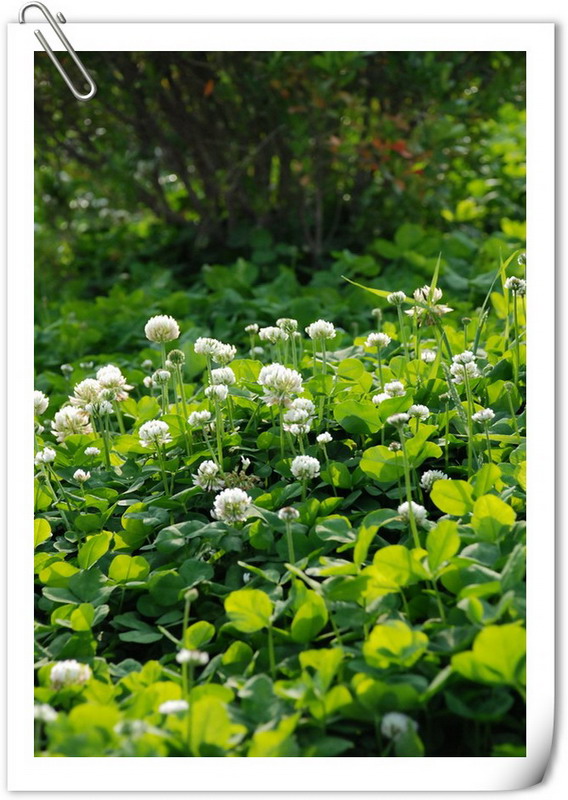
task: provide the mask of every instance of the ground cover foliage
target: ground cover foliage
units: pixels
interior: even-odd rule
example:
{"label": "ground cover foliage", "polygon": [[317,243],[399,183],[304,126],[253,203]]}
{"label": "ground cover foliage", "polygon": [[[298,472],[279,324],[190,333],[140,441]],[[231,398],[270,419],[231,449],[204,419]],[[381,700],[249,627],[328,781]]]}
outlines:
{"label": "ground cover foliage", "polygon": [[138,351],[91,357],[39,375],[37,403],[35,563],[37,578],[37,748],[45,755],[193,756],[516,755],[523,753],[525,677],[524,610],[525,509],[524,306],[523,256],[516,251],[494,271],[486,300],[464,320],[455,309],[464,303],[441,295],[437,268],[430,284],[410,295],[375,288],[376,296],[344,282],[341,292],[364,311],[356,335],[327,319],[302,328],[289,317],[257,330],[255,310],[249,309],[249,325],[236,327],[228,344],[212,338],[206,304],[200,317],[157,316],[137,330]]}
{"label": "ground cover foliage", "polygon": [[144,757],[521,756],[525,745],[525,470],[524,55],[515,53],[90,53],[84,59],[108,91],[88,104],[72,105],[43,54],[36,55],[38,147],[36,164],[35,633],[35,755]]}

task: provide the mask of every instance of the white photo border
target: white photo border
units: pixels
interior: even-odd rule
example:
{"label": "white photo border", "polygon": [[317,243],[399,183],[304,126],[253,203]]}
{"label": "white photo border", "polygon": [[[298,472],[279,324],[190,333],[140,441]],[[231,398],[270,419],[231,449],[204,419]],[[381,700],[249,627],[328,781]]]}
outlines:
{"label": "white photo border", "polygon": [[[505,790],[526,788],[541,780],[549,759],[554,727],[554,443],[554,299],[555,218],[554,25],[550,23],[86,23],[66,25],[66,33],[77,51],[233,51],[254,50],[521,51],[527,53],[528,277],[528,507],[527,631],[528,652],[527,756],[523,758],[422,758],[406,769],[398,759],[344,757],[327,759],[323,770],[316,759],[274,759],[252,762],[245,758],[193,759],[189,768],[184,759],[125,759],[73,758],[61,760],[33,757],[33,646],[31,633],[33,621],[31,524],[33,513],[33,491],[30,469],[33,435],[29,418],[33,382],[34,78],[34,52],[40,48],[30,26],[8,25],[8,266],[7,285],[8,373],[7,446],[10,456],[8,482],[7,569],[8,790],[40,791],[393,791]],[[547,421],[545,436],[532,421],[537,417]],[[99,86],[99,102],[104,102],[105,86]]]}

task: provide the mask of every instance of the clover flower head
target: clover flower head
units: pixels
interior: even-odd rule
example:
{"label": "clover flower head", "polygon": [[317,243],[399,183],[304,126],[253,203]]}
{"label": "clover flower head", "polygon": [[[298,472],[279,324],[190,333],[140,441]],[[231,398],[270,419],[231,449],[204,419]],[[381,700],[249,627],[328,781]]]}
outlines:
{"label": "clover flower head", "polygon": [[427,363],[433,363],[436,358],[436,351],[427,348],[422,350],[420,356],[421,354],[421,360]]}
{"label": "clover flower head", "polygon": [[485,423],[489,422],[495,418],[495,412],[490,408],[484,408],[477,412],[472,415],[472,421],[479,423]]}
{"label": "clover flower head", "polygon": [[229,367],[222,367],[211,370],[211,384],[216,385],[222,384],[231,385],[236,382],[236,377],[234,371]]}
{"label": "clover flower head", "polygon": [[192,427],[199,428],[210,423],[212,418],[211,412],[207,410],[203,410],[201,411],[195,411],[191,413],[188,418],[188,424]]}
{"label": "clover flower head", "polygon": [[42,450],[37,452],[35,456],[35,464],[38,465],[43,464],[50,463],[54,461],[56,457],[56,451],[50,447],[46,447]]}
{"label": "clover flower head", "polygon": [[283,414],[283,426],[285,431],[297,436],[297,435],[306,434],[311,430],[312,417],[308,411],[300,408],[295,408],[292,406]]}
{"label": "clover flower head", "polygon": [[371,315],[376,318],[380,320],[382,317],[382,309],[381,309],[377,307],[371,310]]}
{"label": "clover flower head", "polygon": [[172,438],[169,431],[169,427],[167,423],[161,420],[150,420],[142,425],[139,430],[139,440],[141,445],[145,447],[150,447],[164,445],[172,441]]}
{"label": "clover flower head", "polygon": [[224,343],[220,343],[216,350],[212,355],[212,360],[218,364],[224,366],[230,363],[235,357],[237,351],[234,345]]}
{"label": "clover flower head", "polygon": [[227,386],[224,384],[215,384],[209,386],[205,388],[205,394],[207,397],[217,401],[223,402],[227,399],[229,391]]}
{"label": "clover flower head", "polygon": [[452,358],[453,363],[463,364],[474,363],[478,357],[470,350],[466,350],[461,353],[454,355]]}
{"label": "clover flower head", "polygon": [[209,660],[209,655],[205,652],[197,650],[193,650],[182,648],[176,655],[176,660],[180,665],[185,663],[193,665],[203,666],[207,664]]}
{"label": "clover flower head", "polygon": [[177,321],[172,317],[168,315],[157,315],[150,318],[146,324],[144,329],[147,339],[153,342],[164,343],[178,339],[180,335],[180,330]]}
{"label": "clover flower head", "polygon": [[85,471],[81,469],[78,469],[74,472],[73,477],[78,483],[82,484],[86,482],[90,479],[91,475],[90,471]]}
{"label": "clover flower head", "polygon": [[526,293],[526,280],[512,276],[507,278],[505,282],[505,288],[523,297]]}
{"label": "clover flower head", "polygon": [[420,304],[405,312],[408,316],[415,316],[419,322],[424,322],[429,323],[434,322],[436,318],[452,311],[453,309],[445,305],[437,303],[443,296],[442,290],[437,287],[432,290],[429,284],[415,290],[413,296],[416,302]]}
{"label": "clover flower head", "polygon": [[418,404],[414,404],[409,408],[407,413],[411,417],[421,420],[426,420],[430,415],[430,411],[428,407],[424,405]]}
{"label": "clover flower head", "polygon": [[156,384],[152,376],[145,376],[143,379],[143,385],[148,389],[152,388],[156,386]]}
{"label": "clover flower head", "polygon": [[120,402],[128,398],[128,391],[132,390],[132,386],[127,384],[124,376],[119,368],[110,364],[99,369],[96,374],[96,378],[102,389],[108,389],[113,391],[115,399]]}
{"label": "clover flower head", "polygon": [[99,448],[94,446],[90,446],[90,447],[85,448],[84,453],[86,456],[91,457],[97,457],[101,452]]}
{"label": "clover flower head", "polygon": [[44,393],[39,390],[34,390],[34,414],[39,415],[43,414],[47,410],[49,403],[49,399]]}
{"label": "clover flower head", "polygon": [[166,385],[169,381],[171,377],[171,372],[166,369],[157,369],[151,377],[154,384],[161,385]]}
{"label": "clover flower head", "polygon": [[388,449],[392,452],[397,452],[401,450],[402,446],[400,442],[396,441],[392,441],[388,446]]}
{"label": "clover flower head", "polygon": [[435,303],[442,298],[443,292],[436,286],[432,292],[430,285],[426,285],[413,291],[413,296],[416,301],[429,304],[431,303]]}
{"label": "clover flower head", "polygon": [[392,415],[387,418],[386,423],[398,428],[402,427],[407,424],[410,418],[408,414],[403,412]]}
{"label": "clover flower head", "polygon": [[199,465],[197,472],[193,477],[193,484],[207,491],[218,491],[224,488],[224,482],[220,475],[220,469],[216,462],[210,460],[206,460]]}
{"label": "clover flower head", "polygon": [[230,523],[244,522],[250,514],[252,503],[251,497],[243,490],[239,488],[227,488],[220,492],[214,500],[214,506],[211,514],[214,519]]}
{"label": "clover flower head", "polygon": [[410,511],[411,511],[417,525],[423,525],[426,521],[428,513],[425,507],[413,501],[410,501],[410,506],[406,501],[399,505],[397,511],[403,522],[408,522],[410,518]]}
{"label": "clover flower head", "polygon": [[266,350],[262,347],[260,346],[256,346],[252,348],[251,352],[252,354],[258,356],[262,356]]}
{"label": "clover flower head", "polygon": [[266,341],[272,344],[282,341],[287,341],[289,338],[289,334],[282,328],[274,326],[267,326],[269,327],[260,328],[259,333],[259,337],[262,341]]}
{"label": "clover flower head", "polygon": [[423,473],[420,480],[420,485],[425,491],[430,492],[435,482],[439,480],[448,480],[448,475],[442,471],[438,470],[428,470]]}
{"label": "clover flower head", "polygon": [[294,458],[290,468],[293,476],[299,480],[308,480],[313,479],[319,476],[321,467],[319,460],[313,457],[305,455],[299,455]]}
{"label": "clover flower head", "polygon": [[199,337],[194,344],[194,353],[212,357],[217,351],[222,344],[218,339],[207,337]]}
{"label": "clover flower head", "polygon": [[259,329],[259,325],[256,323],[251,323],[246,326],[244,330],[248,333],[250,334],[254,334],[258,333]]}
{"label": "clover flower head", "polygon": [[138,719],[133,719],[131,720],[121,720],[113,728],[114,732],[121,736],[125,736],[129,738],[137,738],[147,733],[151,730],[149,725],[142,720]]}
{"label": "clover flower head", "polygon": [[304,411],[310,415],[314,415],[316,410],[314,404],[311,399],[305,398],[300,397],[293,400],[290,406],[295,409]]}
{"label": "clover flower head", "polygon": [[82,410],[70,405],[62,408],[56,413],[51,424],[52,431],[58,442],[62,442],[69,436],[75,434],[90,434],[92,430],[87,414]]}
{"label": "clover flower head", "polygon": [[305,329],[310,339],[315,340],[326,340],[335,338],[336,332],[334,325],[331,322],[320,319],[305,327]]}
{"label": "clover flower head", "polygon": [[291,318],[279,318],[276,322],[277,327],[282,329],[282,330],[289,335],[295,333],[298,329],[298,320]]}
{"label": "clover flower head", "polygon": [[396,380],[385,384],[384,389],[385,393],[390,397],[401,397],[405,395],[405,389],[404,384],[400,381]]}
{"label": "clover flower head", "polygon": [[369,348],[374,347],[378,349],[382,349],[388,346],[391,342],[391,338],[386,334],[382,332],[371,332],[368,336],[365,342],[365,346]]}
{"label": "clover flower head", "polygon": [[418,731],[418,724],[408,716],[400,712],[390,712],[385,714],[381,722],[381,731],[382,735],[395,741],[410,730]]}
{"label": "clover flower head", "polygon": [[450,371],[454,383],[459,384],[464,383],[465,380],[473,380],[480,377],[481,374],[474,360],[472,361],[462,363],[454,361],[450,367]]}
{"label": "clover flower head", "polygon": [[285,367],[278,363],[274,363],[261,368],[258,378],[258,383],[264,388],[264,403],[269,406],[275,405],[284,406],[290,406],[292,399],[292,395],[301,393],[303,390],[303,382],[301,374],[295,370]]}
{"label": "clover flower head", "polygon": [[187,701],[182,699],[175,699],[166,701],[161,704],[158,709],[159,713],[166,715],[173,714],[181,713],[186,711],[189,709],[189,705]]}
{"label": "clover flower head", "polygon": [[396,306],[400,306],[404,304],[406,300],[406,294],[402,291],[395,291],[397,292],[390,293],[387,297],[387,302],[392,305]]}
{"label": "clover flower head", "polygon": [[333,436],[328,431],[324,431],[316,437],[317,443],[323,446],[329,443],[333,440]]}
{"label": "clover flower head", "polygon": [[87,378],[75,385],[73,392],[74,392],[73,396],[69,396],[70,403],[79,408],[86,409],[87,405],[95,403],[98,401],[102,387],[98,380],[91,378]]}
{"label": "clover flower head", "polygon": [[66,378],[68,378],[74,370],[74,368],[71,364],[65,363],[60,366],[61,371]]}
{"label": "clover flower head", "polygon": [[182,350],[178,349],[172,349],[168,354],[168,360],[175,366],[181,366],[185,364],[186,358],[185,354]]}
{"label": "clover flower head", "polygon": [[50,680],[52,688],[57,689],[74,685],[82,685],[90,679],[92,674],[89,666],[72,659],[58,662],[51,668],[50,675]]}
{"label": "clover flower head", "polygon": [[382,392],[372,396],[372,403],[375,405],[379,405],[383,402],[391,397],[392,396],[386,393],[387,392]]}
{"label": "clover flower head", "polygon": [[300,513],[295,508],[287,506],[282,508],[278,512],[278,516],[281,521],[290,522],[296,521],[300,517]]}
{"label": "clover flower head", "polygon": [[141,364],[141,368],[145,370],[148,370],[153,371],[153,364],[152,360],[148,359],[145,359]]}
{"label": "clover flower head", "polygon": [[34,704],[34,719],[45,723],[49,723],[54,721],[57,719],[58,715],[57,711],[48,704]]}

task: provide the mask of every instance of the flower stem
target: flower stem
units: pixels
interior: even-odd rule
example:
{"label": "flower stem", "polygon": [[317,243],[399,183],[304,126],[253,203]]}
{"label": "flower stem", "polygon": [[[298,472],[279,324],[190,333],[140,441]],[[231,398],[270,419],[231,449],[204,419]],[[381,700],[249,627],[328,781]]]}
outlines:
{"label": "flower stem", "polygon": [[513,303],[514,325],[514,381],[517,386],[519,382],[520,362],[520,352],[519,329],[517,299],[518,301],[517,291],[513,291]]}
{"label": "flower stem", "polygon": [[119,403],[116,399],[113,403],[113,407],[114,407],[118,424],[119,430],[121,434],[125,434],[125,428],[122,413],[120,409]]}
{"label": "flower stem", "polygon": [[473,409],[473,402],[468,374],[464,364],[464,383],[468,408],[467,413],[467,448],[468,470],[469,475],[472,475],[473,467],[473,427],[472,416],[474,412]]}
{"label": "flower stem", "polygon": [[216,398],[215,400],[215,407],[216,421],[215,426],[216,434],[219,465],[222,469],[223,461],[223,450],[222,446],[223,432],[223,417],[219,402]]}
{"label": "flower stem", "polygon": [[272,678],[274,679],[276,675],[276,668],[274,647],[273,636],[273,632],[272,623],[270,623],[268,627],[268,649],[270,670]]}
{"label": "flower stem", "polygon": [[295,557],[293,541],[292,532],[292,527],[290,521],[286,521],[286,534],[288,550],[289,561],[291,564],[295,564]]}
{"label": "flower stem", "polygon": [[409,353],[408,344],[406,336],[406,332],[404,324],[404,319],[402,310],[401,305],[397,306],[397,310],[401,339],[403,345],[405,366],[405,374],[408,381],[408,371]]}
{"label": "flower stem", "polygon": [[165,492],[166,497],[170,495],[167,479],[165,467],[164,457],[160,447],[160,445],[156,444],[156,449],[159,463]]}
{"label": "flower stem", "polygon": [[381,392],[383,391],[384,383],[383,379],[382,366],[381,351],[381,347],[377,347],[378,374],[379,376],[379,388]]}
{"label": "flower stem", "polygon": [[408,505],[408,512],[410,525],[415,547],[420,548],[420,542],[416,522],[412,508],[412,497],[410,477],[410,469],[408,461],[406,447],[402,428],[399,433],[402,450],[405,481],[405,485],[406,497]]}

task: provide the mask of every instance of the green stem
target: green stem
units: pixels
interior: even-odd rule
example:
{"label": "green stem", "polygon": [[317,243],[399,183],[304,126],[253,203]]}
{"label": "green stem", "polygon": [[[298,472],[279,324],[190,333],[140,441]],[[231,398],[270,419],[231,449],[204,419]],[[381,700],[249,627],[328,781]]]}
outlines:
{"label": "green stem", "polygon": [[408,504],[408,512],[411,530],[415,547],[420,548],[421,546],[417,527],[412,508],[412,497],[410,475],[410,469],[408,461],[406,447],[402,428],[399,432],[402,449],[405,480],[406,499]]}
{"label": "green stem", "polygon": [[434,592],[437,604],[438,609],[442,622],[446,623],[446,619],[445,610],[436,583],[435,579],[431,580],[431,585]]}
{"label": "green stem", "polygon": [[464,384],[466,395],[468,409],[467,410],[467,448],[468,470],[469,475],[472,475],[473,467],[473,425],[472,416],[474,412],[473,409],[473,401],[466,365],[463,365],[464,379]]}
{"label": "green stem", "polygon": [[110,457],[109,434],[107,421],[108,419],[108,415],[104,415],[101,419],[102,430],[103,444],[106,468],[110,470],[111,466],[110,461]]}
{"label": "green stem", "polygon": [[487,452],[488,463],[491,464],[492,462],[491,449],[491,445],[489,435],[488,425],[487,421],[484,425],[485,434],[486,438]]}
{"label": "green stem", "polygon": [[514,290],[513,295],[514,330],[514,381],[517,386],[519,382],[520,362],[520,353],[519,330],[518,316],[517,297],[517,292]]}
{"label": "green stem", "polygon": [[403,348],[404,352],[405,370],[405,374],[408,381],[408,373],[409,353],[408,344],[406,336],[406,332],[404,324],[404,318],[401,306],[397,305],[397,311],[400,331]]}
{"label": "green stem", "polygon": [[170,493],[168,485],[163,454],[161,450],[160,445],[156,444],[156,450],[158,458],[163,483],[166,497],[168,497]]}
{"label": "green stem", "polygon": [[289,562],[294,565],[296,560],[295,558],[294,547],[292,533],[292,527],[290,521],[286,521],[286,534],[288,550]]}
{"label": "green stem", "polygon": [[384,385],[382,369],[381,348],[377,346],[377,359],[378,363],[379,383],[379,388],[382,393]]}
{"label": "green stem", "polygon": [[515,411],[513,405],[511,394],[507,389],[506,391],[507,397],[511,418],[516,435],[520,438],[520,431],[519,429]]}
{"label": "green stem", "polygon": [[218,453],[219,465],[222,469],[223,461],[223,450],[222,446],[223,434],[223,417],[219,402],[216,398],[215,400],[215,414],[216,418],[215,427]]}
{"label": "green stem", "polygon": [[125,428],[122,413],[120,409],[119,403],[116,399],[113,403],[113,407],[114,407],[118,424],[119,430],[121,434],[125,434]]}
{"label": "green stem", "polygon": [[276,675],[276,667],[274,647],[273,636],[273,632],[272,623],[270,623],[268,627],[268,649],[270,670],[273,681]]}

